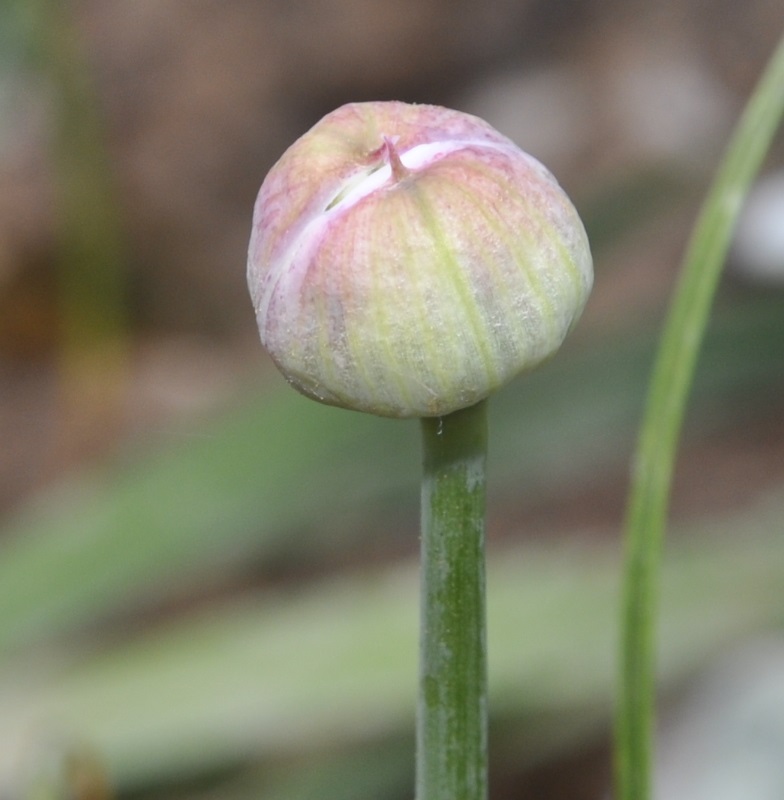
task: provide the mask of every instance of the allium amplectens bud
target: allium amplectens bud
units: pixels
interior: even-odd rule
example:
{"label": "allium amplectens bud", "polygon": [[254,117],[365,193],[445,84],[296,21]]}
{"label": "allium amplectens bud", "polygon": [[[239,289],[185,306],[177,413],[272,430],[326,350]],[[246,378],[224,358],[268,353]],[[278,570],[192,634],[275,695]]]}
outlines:
{"label": "allium amplectens bud", "polygon": [[592,282],[592,262],[585,230],[570,201],[546,168],[479,118],[440,107],[389,102],[347,104],[326,116],[288,149],[266,177],[256,202],[248,261],[248,279],[262,342],[289,382],[301,392],[324,403],[395,417],[440,416],[476,403],[518,374],[553,354],[583,310]]}

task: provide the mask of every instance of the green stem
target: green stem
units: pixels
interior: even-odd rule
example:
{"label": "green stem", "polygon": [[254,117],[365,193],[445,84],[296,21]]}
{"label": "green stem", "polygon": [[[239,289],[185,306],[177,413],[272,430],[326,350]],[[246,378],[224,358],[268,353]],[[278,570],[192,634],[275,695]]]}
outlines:
{"label": "green stem", "polygon": [[782,38],[742,116],[708,194],[693,233],[660,342],[638,446],[626,522],[626,545],[621,642],[621,670],[616,723],[616,795],[618,800],[649,800],[651,793],[651,766],[653,759],[655,667],[655,635],[661,553],[678,441],[696,362],[731,235],[745,195],[764,158],[784,110],[784,42]]}
{"label": "green stem", "polygon": [[417,724],[417,800],[484,800],[487,796],[487,706],[484,531],[487,434],[486,400],[476,405],[440,418],[423,419],[424,468],[422,490],[420,681]]}

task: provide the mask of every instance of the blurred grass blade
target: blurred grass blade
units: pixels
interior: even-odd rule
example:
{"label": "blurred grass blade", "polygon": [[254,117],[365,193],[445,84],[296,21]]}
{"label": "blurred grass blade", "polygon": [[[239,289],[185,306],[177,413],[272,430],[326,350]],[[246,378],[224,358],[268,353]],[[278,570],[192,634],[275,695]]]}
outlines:
{"label": "blurred grass blade", "polygon": [[712,185],[697,222],[661,338],[634,465],[627,520],[621,655],[621,683],[619,688],[616,743],[616,789],[619,800],[646,800],[650,797],[655,677],[655,611],[658,599],[658,571],[678,439],[697,358],[734,225],[750,185],[762,163],[784,111],[784,42],[782,38],[743,114]]}
{"label": "blurred grass blade", "polygon": [[[379,492],[380,470],[356,474],[352,459],[356,438],[367,438],[367,420],[352,421],[347,414],[282,397],[231,412],[213,428],[179,441],[177,445],[119,469],[69,482],[29,507],[16,521],[0,551],[0,652],[105,616],[129,604],[141,607],[196,581],[220,581],[225,570],[246,568],[248,553],[256,549],[274,552],[283,538],[305,538],[308,523],[326,513],[337,514],[342,485],[367,495]],[[366,452],[363,467],[373,455]]]}
{"label": "blurred grass blade", "polygon": [[57,223],[58,301],[60,360],[59,422],[51,458],[56,463],[68,463],[75,453],[92,450],[117,428],[127,379],[127,299],[126,250],[116,188],[112,179],[112,164],[106,141],[107,136],[89,62],[75,21],[73,5],[62,0],[28,0],[22,7],[35,64],[46,82],[51,103],[53,131],[50,144],[54,169]]}

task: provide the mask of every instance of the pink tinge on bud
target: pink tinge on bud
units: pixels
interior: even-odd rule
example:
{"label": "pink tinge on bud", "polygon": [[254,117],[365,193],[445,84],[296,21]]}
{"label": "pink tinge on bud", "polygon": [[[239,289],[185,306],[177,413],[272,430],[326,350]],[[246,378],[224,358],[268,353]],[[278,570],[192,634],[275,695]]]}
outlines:
{"label": "pink tinge on bud", "polygon": [[265,179],[256,202],[248,260],[248,280],[262,342],[289,382],[301,392],[325,403],[395,417],[437,416],[474,404],[524,370],[529,369],[555,352],[581,313],[593,281],[592,261],[586,234],[574,207],[548,170],[481,119],[442,107],[388,102],[348,104],[326,116],[287,150]]}

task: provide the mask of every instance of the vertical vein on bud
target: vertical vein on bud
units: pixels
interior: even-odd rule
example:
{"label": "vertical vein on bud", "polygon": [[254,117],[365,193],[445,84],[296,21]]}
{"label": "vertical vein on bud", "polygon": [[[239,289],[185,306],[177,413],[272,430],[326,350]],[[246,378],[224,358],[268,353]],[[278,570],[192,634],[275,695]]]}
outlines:
{"label": "vertical vein on bud", "polygon": [[[484,269],[495,276],[494,284],[499,288],[494,295],[495,306],[494,314],[505,320],[513,319],[519,312],[520,297],[533,297],[534,301],[527,308],[535,308],[543,316],[552,317],[550,300],[535,269],[533,269],[526,251],[528,246],[523,246],[514,238],[523,236],[522,230],[516,227],[513,232],[499,221],[503,219],[487,206],[487,198],[469,190],[463,184],[454,188],[468,207],[474,210],[476,220],[480,220],[491,234],[492,238],[500,244],[508,257],[508,262],[499,257],[498,249],[488,253],[483,262]],[[508,326],[501,326],[492,332],[497,341],[506,340],[506,346],[498,345],[497,358],[503,359],[506,352],[524,350],[528,356],[535,357],[530,337],[518,343],[508,336]],[[523,294],[516,285],[516,276],[521,273],[525,276],[527,291]],[[474,234],[479,242],[482,236]]]}
{"label": "vertical vein on bud", "polygon": [[[556,298],[550,296],[545,285],[545,274],[533,258],[540,252],[539,236],[550,238],[552,225],[543,214],[536,212],[535,203],[522,191],[509,196],[507,187],[500,176],[479,162],[473,165],[474,173],[480,175],[496,187],[500,195],[506,197],[508,208],[517,207],[522,211],[524,217],[529,223],[535,219],[538,224],[534,230],[529,226],[518,226],[512,234],[502,222],[506,218],[501,208],[491,212],[478,200],[477,193],[468,191],[463,187],[457,188],[485,220],[494,233],[507,247],[517,266],[525,276],[528,290],[526,295],[534,300],[527,306],[538,311],[537,320],[549,328],[549,338],[557,337],[558,314],[555,309]],[[535,356],[528,348],[529,342],[525,342],[527,354]]]}
{"label": "vertical vein on bud", "polygon": [[[575,254],[568,245],[562,231],[555,224],[551,217],[543,213],[541,209],[534,205],[530,205],[530,216],[538,222],[541,230],[545,232],[547,240],[559,257],[559,262],[570,274],[574,286],[581,286],[585,282],[585,277],[575,258]],[[560,202],[559,218],[569,214],[569,208]],[[576,218],[577,225],[572,228],[573,232],[580,230],[581,224]],[[558,197],[551,197],[549,202],[558,202]]]}
{"label": "vertical vein on bud", "polygon": [[[472,335],[466,338],[465,342],[471,342],[475,347],[485,373],[485,377],[490,385],[497,385],[498,377],[495,360],[490,350],[487,323],[477,305],[476,298],[467,284],[461,265],[449,245],[436,211],[420,191],[417,197],[419,206],[425,219],[435,247],[441,255],[440,263],[450,267],[449,272],[454,290],[459,298],[467,323],[470,327]],[[443,343],[439,341],[438,346],[443,348]]]}
{"label": "vertical vein on bud", "polygon": [[[409,370],[406,365],[400,363],[400,358],[405,355],[394,347],[395,338],[389,303],[383,301],[387,296],[381,271],[373,264],[370,296],[378,301],[369,305],[368,310],[372,317],[376,333],[375,340],[375,347],[369,348],[365,337],[357,335],[353,343],[352,348],[356,360],[366,365],[366,372],[370,375],[365,386],[366,393],[379,406],[393,402],[408,404],[413,402],[409,384],[405,377]],[[366,229],[371,241],[369,247],[370,252],[380,252],[387,244],[389,236],[383,225]],[[386,382],[378,378],[378,363],[384,363],[388,369]],[[400,241],[401,252],[407,247],[402,232],[395,232],[395,238]],[[394,215],[385,220],[385,224],[393,224]]]}

